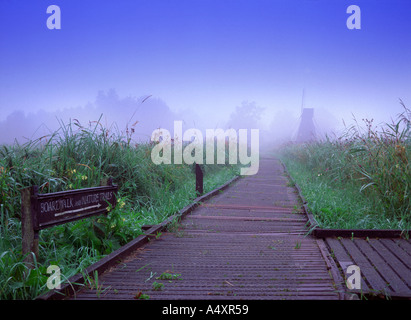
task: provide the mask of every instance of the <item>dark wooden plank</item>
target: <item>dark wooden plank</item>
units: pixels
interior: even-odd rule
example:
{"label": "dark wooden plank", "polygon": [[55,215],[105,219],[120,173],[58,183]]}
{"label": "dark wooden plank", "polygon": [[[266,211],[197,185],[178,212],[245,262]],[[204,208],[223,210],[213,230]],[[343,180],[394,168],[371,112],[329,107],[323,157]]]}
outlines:
{"label": "dark wooden plank", "polygon": [[394,230],[372,229],[325,229],[317,228],[313,231],[313,235],[318,238],[339,237],[359,237],[364,238],[368,237],[373,238],[400,238],[406,232],[411,235],[411,231]]}
{"label": "dark wooden plank", "polygon": [[317,239],[316,242],[327,265],[327,268],[331,274],[334,280],[336,289],[339,294],[340,301],[345,299],[344,293],[345,295],[345,282],[341,275],[337,266],[334,260],[330,255],[330,253],[323,239]]}
{"label": "dark wooden plank", "polygon": [[381,244],[382,243],[394,254],[407,266],[411,266],[411,255],[406,252],[406,250],[404,250],[403,246],[399,245],[402,243],[407,243],[406,240],[400,239],[395,241],[392,239],[380,239]]}
{"label": "dark wooden plank", "polygon": [[336,258],[339,262],[341,261],[343,262],[352,264],[352,259],[348,254],[341,244],[338,239],[332,238],[326,238],[326,241],[329,246],[333,252]]}
{"label": "dark wooden plank", "polygon": [[379,253],[374,250],[367,241],[360,239],[356,239],[355,243],[366,256],[373,266],[374,265],[377,269],[377,270],[396,292],[404,292],[408,290],[407,284],[406,286],[403,281],[386,262],[379,254]]}
{"label": "dark wooden plank", "polygon": [[[354,264],[353,260],[348,254],[346,250],[341,244],[339,240],[335,238],[327,238],[326,240],[330,247],[332,249],[337,260],[344,273],[344,277],[346,277],[346,273],[347,267]],[[361,288],[363,292],[368,292],[369,290],[370,289],[362,277],[361,282]]]}
{"label": "dark wooden plank", "polygon": [[411,270],[401,261],[386,247],[378,240],[376,239],[370,239],[370,243],[373,248],[379,252],[379,253],[384,259],[387,263],[389,265],[396,271],[405,282],[409,285],[411,284]]}
{"label": "dark wooden plank", "polygon": [[394,240],[396,244],[397,244],[406,252],[411,256],[411,244],[410,240],[398,239]]}
{"label": "dark wooden plank", "polygon": [[367,259],[356,246],[353,240],[349,239],[341,239],[342,244],[348,251],[353,259],[354,264],[360,267],[362,279],[365,277],[367,281],[371,287],[369,291],[373,290],[379,292],[385,293],[388,288],[387,284],[385,282],[370,263]]}

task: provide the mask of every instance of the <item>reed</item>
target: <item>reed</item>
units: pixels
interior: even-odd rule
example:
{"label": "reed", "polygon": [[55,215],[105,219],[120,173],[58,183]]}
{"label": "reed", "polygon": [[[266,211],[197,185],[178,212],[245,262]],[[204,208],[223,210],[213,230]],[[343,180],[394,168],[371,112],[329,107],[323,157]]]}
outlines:
{"label": "reed", "polygon": [[[0,299],[32,299],[46,290],[46,269],[50,264],[59,265],[63,277],[67,279],[142,233],[141,226],[145,224],[157,224],[186,206],[195,198],[195,175],[192,167],[187,165],[154,165],[151,159],[152,143],[138,144],[133,143],[131,129],[124,135],[115,127],[105,128],[97,121],[84,126],[76,120],[67,124],[60,122],[60,129],[51,135],[24,144],[0,145]],[[105,179],[110,178],[119,186],[117,206],[105,216],[95,217],[42,230],[39,235],[39,259],[32,270],[23,263],[21,249],[20,192],[22,188],[38,184],[40,193],[46,193],[97,186]],[[239,173],[239,167],[228,165],[205,166],[204,187],[205,193],[224,183]]]}
{"label": "reed", "polygon": [[362,124],[355,120],[354,124],[348,127],[341,136],[333,139],[327,137],[320,141],[299,145],[288,145],[283,148],[280,155],[292,173],[294,178],[308,198],[309,205],[322,227],[333,228],[373,228],[410,229],[411,223],[411,171],[410,167],[411,145],[411,111],[401,102],[404,110],[395,121],[378,126],[374,125],[373,120],[362,119]]}

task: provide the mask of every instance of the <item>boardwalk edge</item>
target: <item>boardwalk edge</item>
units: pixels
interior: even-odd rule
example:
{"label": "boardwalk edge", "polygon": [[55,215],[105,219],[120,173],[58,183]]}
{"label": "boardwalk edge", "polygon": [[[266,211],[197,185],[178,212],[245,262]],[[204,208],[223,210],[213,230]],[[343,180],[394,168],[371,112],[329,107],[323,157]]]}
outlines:
{"label": "boardwalk edge", "polygon": [[314,216],[307,206],[308,203],[304,197],[300,188],[296,182],[291,176],[284,162],[280,158],[279,160],[282,165],[287,176],[292,183],[298,194],[298,195],[302,202],[302,207],[309,220],[310,224],[310,234],[317,238],[338,237],[359,237],[364,238],[368,237],[373,238],[409,238],[411,235],[411,230],[389,229],[328,229],[320,228],[319,225]]}
{"label": "boardwalk edge", "polygon": [[149,241],[156,238],[156,235],[167,227],[172,222],[176,219],[182,219],[191,212],[204,201],[216,195],[242,177],[237,175],[221,186],[201,196],[194,199],[192,203],[182,209],[177,213],[167,218],[162,222],[149,228],[144,234],[139,236],[120,248],[114,251],[88,267],[83,271],[71,277],[67,280],[68,283],[63,284],[59,290],[54,289],[37,297],[36,300],[62,300],[75,295],[76,291],[83,287],[85,282],[84,274],[90,275],[96,273],[101,274],[105,271],[114,266],[131,254],[131,252],[147,243]]}

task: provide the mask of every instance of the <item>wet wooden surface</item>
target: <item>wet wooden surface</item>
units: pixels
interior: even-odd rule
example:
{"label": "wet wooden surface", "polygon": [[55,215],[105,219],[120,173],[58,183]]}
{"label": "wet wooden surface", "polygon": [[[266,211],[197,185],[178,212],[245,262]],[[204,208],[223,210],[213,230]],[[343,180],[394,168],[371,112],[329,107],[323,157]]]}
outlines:
{"label": "wet wooden surface", "polygon": [[260,168],[257,175],[242,178],[224,191],[205,202],[184,218],[179,224],[171,225],[167,232],[163,232],[159,237],[140,248],[116,267],[99,276],[97,286],[89,286],[76,294],[75,299],[137,299],[141,298],[158,299],[286,299],[339,299],[341,296],[330,271],[330,261],[319,245],[319,240],[307,234],[307,216],[301,211],[298,196],[293,188],[289,186],[281,163],[274,159],[260,159]]}
{"label": "wet wooden surface", "polygon": [[411,244],[410,240],[401,239],[357,238],[330,238],[325,239],[330,251],[338,263],[342,273],[347,277],[353,274],[347,272],[347,267],[351,265],[355,265],[359,267],[361,278],[361,288],[350,291],[361,294],[374,295],[376,296],[381,295],[387,298],[411,297]]}

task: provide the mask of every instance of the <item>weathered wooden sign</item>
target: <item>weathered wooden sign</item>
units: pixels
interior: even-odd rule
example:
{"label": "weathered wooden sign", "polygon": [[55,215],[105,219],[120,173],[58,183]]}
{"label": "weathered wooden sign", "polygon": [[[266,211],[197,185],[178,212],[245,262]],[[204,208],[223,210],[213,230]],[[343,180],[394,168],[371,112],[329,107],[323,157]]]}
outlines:
{"label": "weathered wooden sign", "polygon": [[64,223],[107,212],[107,208],[110,204],[113,208],[116,203],[117,186],[104,186],[100,187],[82,189],[45,194],[34,194],[31,199],[33,204],[34,213],[34,229],[38,230]]}
{"label": "weathered wooden sign", "polygon": [[117,196],[118,186],[112,184],[112,180],[109,179],[107,185],[103,186],[44,194],[39,194],[37,185],[21,190],[22,227],[23,255],[32,252],[36,255],[38,254],[38,234],[39,230],[77,220],[103,214],[108,212],[108,206],[114,208],[117,202]]}

